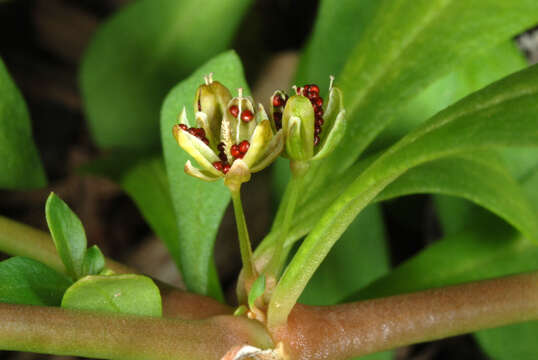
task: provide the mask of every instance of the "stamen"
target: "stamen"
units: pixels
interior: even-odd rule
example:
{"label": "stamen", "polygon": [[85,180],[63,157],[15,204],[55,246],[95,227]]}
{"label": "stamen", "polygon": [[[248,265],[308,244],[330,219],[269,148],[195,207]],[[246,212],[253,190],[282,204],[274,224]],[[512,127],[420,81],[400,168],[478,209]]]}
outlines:
{"label": "stamen", "polygon": [[211,84],[213,81],[213,73],[212,71],[209,75],[209,83]]}
{"label": "stamen", "polygon": [[330,75],[330,81],[329,90],[332,90],[333,86],[333,85],[335,78],[333,75]]}

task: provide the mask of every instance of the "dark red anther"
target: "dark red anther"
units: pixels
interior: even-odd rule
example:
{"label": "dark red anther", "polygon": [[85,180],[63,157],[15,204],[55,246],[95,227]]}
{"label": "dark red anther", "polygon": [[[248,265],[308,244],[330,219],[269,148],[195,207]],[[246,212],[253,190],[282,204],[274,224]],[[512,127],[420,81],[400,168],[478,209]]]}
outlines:
{"label": "dark red anther", "polygon": [[315,146],[319,144],[320,140],[320,137],[317,135],[315,135],[314,138],[314,144]]}
{"label": "dark red anther", "polygon": [[275,95],[273,98],[273,106],[275,107],[279,107],[283,105],[284,105],[284,99],[281,98],[280,95]]}
{"label": "dark red anther", "polygon": [[322,117],[320,117],[316,116],[315,125],[317,127],[321,127],[323,125],[324,121]]}
{"label": "dark red anther", "polygon": [[214,169],[217,169],[219,171],[223,171],[223,162],[221,161],[216,161],[215,163],[214,161],[212,165],[216,168]]}
{"label": "dark red anther", "polygon": [[230,152],[233,157],[238,158],[241,156],[241,151],[240,153],[239,146],[236,144],[235,144],[231,146]]}
{"label": "dark red anther", "polygon": [[245,122],[250,122],[253,118],[254,117],[252,112],[251,111],[247,109],[247,110],[242,111],[241,116],[241,120]]}
{"label": "dark red anther", "polygon": [[239,109],[237,105],[233,105],[229,107],[229,111],[230,113],[233,117],[237,117],[239,113]]}
{"label": "dark red anther", "polygon": [[316,106],[314,109],[315,115],[318,116],[322,116],[324,112],[322,107],[320,107]]}
{"label": "dark red anther", "polygon": [[313,104],[316,106],[321,107],[323,104],[323,99],[321,97],[317,97],[313,100]]}
{"label": "dark red anther", "polygon": [[296,90],[296,94],[298,95],[302,95],[304,88],[302,87],[297,87]]}
{"label": "dark red anther", "polygon": [[309,92],[319,94],[320,89],[319,88],[318,86],[314,84],[310,84],[309,86],[308,84],[308,90]]}
{"label": "dark red anther", "polygon": [[190,128],[186,131],[188,131],[188,133],[194,136],[197,136],[196,128]]}
{"label": "dark red anther", "polygon": [[307,98],[309,98],[310,99],[313,104],[318,97],[319,99],[319,94],[311,92],[307,92],[306,94]]}
{"label": "dark red anther", "polygon": [[321,133],[322,129],[321,127],[316,126],[315,129],[315,135],[319,135]]}
{"label": "dark red anther", "polygon": [[206,137],[202,137],[201,139],[205,144],[209,146],[209,141]]}
{"label": "dark red anther", "polygon": [[205,130],[202,128],[197,128],[196,131],[197,131],[197,135],[200,137],[205,137],[206,135]]}
{"label": "dark red anther", "polygon": [[279,130],[280,130],[282,126],[282,121],[281,123],[282,117],[282,113],[280,112],[274,112],[273,115],[273,117],[276,129]]}
{"label": "dark red anther", "polygon": [[224,152],[225,148],[225,144],[222,142],[220,142],[217,146],[217,150],[220,152]]}
{"label": "dark red anther", "polygon": [[230,164],[227,163],[223,165],[223,170],[221,171],[225,174],[227,174],[229,171],[231,167]]}
{"label": "dark red anther", "polygon": [[239,144],[239,150],[244,156],[248,150],[250,146],[250,144],[246,139]]}
{"label": "dark red anther", "polygon": [[226,154],[224,152],[220,152],[218,156],[221,161],[223,162],[227,162],[228,159],[227,158]]}
{"label": "dark red anther", "polygon": [[187,125],[183,124],[179,124],[179,127],[184,131],[188,131],[188,129]]}

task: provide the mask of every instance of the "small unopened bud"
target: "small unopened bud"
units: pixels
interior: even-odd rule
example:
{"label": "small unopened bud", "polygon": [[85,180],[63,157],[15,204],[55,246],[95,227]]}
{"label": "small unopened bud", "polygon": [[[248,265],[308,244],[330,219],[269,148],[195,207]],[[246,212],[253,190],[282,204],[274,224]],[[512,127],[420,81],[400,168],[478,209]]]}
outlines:
{"label": "small unopened bud", "polygon": [[314,131],[315,117],[314,110],[310,101],[307,97],[300,95],[295,95],[288,99],[283,115],[282,122],[283,129],[287,129],[286,140],[286,153],[290,159],[303,161],[308,160],[314,156]]}

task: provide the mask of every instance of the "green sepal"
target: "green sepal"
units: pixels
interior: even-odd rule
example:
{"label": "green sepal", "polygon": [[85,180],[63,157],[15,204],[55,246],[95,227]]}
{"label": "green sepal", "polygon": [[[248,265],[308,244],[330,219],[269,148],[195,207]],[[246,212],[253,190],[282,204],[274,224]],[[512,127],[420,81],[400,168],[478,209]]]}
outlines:
{"label": "green sepal", "polygon": [[314,125],[315,117],[313,108],[309,99],[300,95],[295,95],[288,100],[282,118],[282,127],[287,132],[286,145],[286,152],[288,157],[293,160],[310,160],[314,154]]}
{"label": "green sepal", "polygon": [[321,139],[321,143],[319,145],[319,150],[316,154],[311,160],[317,160],[323,158],[333,152],[340,142],[344,136],[346,129],[346,125],[345,110],[341,110],[337,115],[331,130],[329,132],[325,137]]}

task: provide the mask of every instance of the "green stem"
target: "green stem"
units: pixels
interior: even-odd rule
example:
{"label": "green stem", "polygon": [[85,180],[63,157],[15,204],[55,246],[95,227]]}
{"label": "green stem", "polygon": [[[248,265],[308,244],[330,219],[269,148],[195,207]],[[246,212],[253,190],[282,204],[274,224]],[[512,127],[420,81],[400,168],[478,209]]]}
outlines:
{"label": "green stem", "polygon": [[304,175],[296,172],[292,172],[292,177],[287,189],[287,200],[285,204],[285,209],[280,228],[276,230],[278,235],[278,239],[274,245],[274,252],[266,268],[265,273],[269,276],[271,276],[277,279],[287,256],[288,251],[285,251],[285,244],[293,218],[297,204],[303,181]]}
{"label": "green stem", "polygon": [[238,234],[240,251],[246,283],[248,283],[255,280],[257,274],[254,265],[251,245],[246,222],[242,205],[240,193],[240,186],[235,190],[231,189],[231,193]]}
{"label": "green stem", "polygon": [[[61,273],[65,273],[66,270],[57,253],[50,235],[42,231],[1,216],[0,217],[0,251],[13,256],[24,256],[38,261],[48,266]],[[126,266],[109,259],[105,262],[107,267],[118,273],[133,273],[134,271]]]}
{"label": "green stem", "polygon": [[272,347],[272,341],[263,326],[258,322],[241,317],[225,316],[218,316],[199,321],[85,312],[48,307],[0,304],[0,350],[25,351],[61,355],[69,355],[108,359],[138,359],[219,360],[231,347],[246,344],[251,344],[260,348]]}

